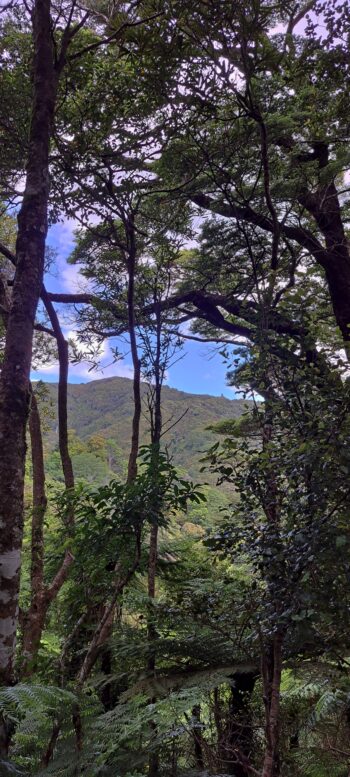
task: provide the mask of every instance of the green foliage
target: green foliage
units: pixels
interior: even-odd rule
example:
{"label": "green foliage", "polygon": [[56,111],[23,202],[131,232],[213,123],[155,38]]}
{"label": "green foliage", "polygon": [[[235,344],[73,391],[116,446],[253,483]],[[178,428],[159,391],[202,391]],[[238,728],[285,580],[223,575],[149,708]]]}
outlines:
{"label": "green foliage", "polygon": [[[8,772],[55,775],[55,777],[260,772],[276,728],[282,777],[346,777],[349,755],[349,380],[341,349],[349,322],[349,260],[345,235],[350,203],[346,174],[349,167],[349,9],[345,2],[89,2],[86,24],[74,28],[63,79],[60,82],[50,149],[50,221],[78,217],[81,227],[69,262],[79,265],[89,300],[75,307],[75,324],[85,350],[93,362],[105,337],[120,337],[135,317],[143,373],[152,388],[142,386],[143,405],[152,389],[155,357],[164,375],[168,346],[192,335],[218,343],[229,370],[229,382],[265,401],[229,401],[164,389],[162,451],[149,446],[151,420],[142,419],[139,473],[131,484],[126,481],[132,419],[132,383],[119,378],[70,386],[68,437],[77,487],[67,494],[57,448],[57,418],[45,420],[49,507],[45,519],[44,579],[37,592],[37,607],[68,548],[75,555],[68,579],[49,608],[35,677],[30,682],[0,691],[0,708],[14,728]],[[6,208],[17,204],[25,169],[31,110],[31,19],[26,4],[12,3],[0,15],[0,195]],[[74,693],[74,683],[107,604],[124,573],[129,583],[119,595],[84,695]],[[40,330],[35,334],[34,365],[57,355],[42,326],[48,323],[39,307]],[[2,350],[13,269],[2,259],[1,333]],[[28,520],[24,545],[23,605],[30,597],[30,531]],[[0,237],[12,249],[16,246],[13,216],[1,216]],[[53,3],[56,52],[69,3]],[[155,317],[164,315],[165,328],[159,354],[154,356]],[[75,528],[67,536],[67,508],[75,512]],[[53,738],[53,751],[44,772],[41,760]],[[133,310],[128,310],[128,285],[133,270]],[[140,544],[137,572],[127,577]],[[27,465],[26,499],[29,505],[30,467]],[[46,390],[56,400],[56,385]],[[79,356],[77,344],[69,344],[73,354]],[[81,705],[82,732],[76,712]],[[41,410],[46,402],[40,385]]]}
{"label": "green foliage", "polygon": [[[132,384],[127,378],[110,378],[80,385],[70,384],[68,390],[68,403],[70,431],[70,447],[76,478],[85,485],[107,484],[113,476],[123,479],[126,473],[129,452],[132,411]],[[206,526],[218,515],[221,507],[229,504],[230,490],[224,488],[220,493],[215,487],[215,479],[207,470],[203,476],[201,460],[204,452],[212,443],[216,430],[207,429],[209,423],[214,424],[224,418],[230,418],[241,415],[247,403],[242,400],[230,400],[223,397],[212,397],[205,395],[191,395],[164,386],[162,390],[163,417],[165,424],[169,418],[171,423],[178,422],[164,437],[164,442],[174,465],[183,480],[208,481],[209,485],[205,487],[207,502],[196,506],[195,502],[188,503],[188,520]],[[53,417],[49,429],[44,431],[44,439],[47,452],[46,465],[48,474],[53,481],[64,482],[56,440],[57,419]],[[147,443],[149,436],[148,421],[142,416],[141,425],[141,442]],[[56,387],[46,383],[53,406],[55,406]],[[146,385],[141,388],[145,402],[146,396]]]}

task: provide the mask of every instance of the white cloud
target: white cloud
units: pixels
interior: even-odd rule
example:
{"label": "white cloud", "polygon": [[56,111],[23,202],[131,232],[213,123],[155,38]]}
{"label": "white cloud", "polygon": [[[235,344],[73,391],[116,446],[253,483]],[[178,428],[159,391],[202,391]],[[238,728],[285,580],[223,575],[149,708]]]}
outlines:
{"label": "white cloud", "polygon": [[59,260],[59,266],[60,280],[62,281],[63,291],[70,293],[77,293],[86,291],[88,287],[88,282],[82,275],[78,266],[67,264],[66,260]]}
{"label": "white cloud", "polygon": [[67,258],[73,250],[75,243],[74,232],[81,226],[78,221],[71,219],[66,219],[54,225],[50,229],[48,239],[48,245],[53,247],[57,252],[56,270],[60,281],[62,285],[61,291],[67,293],[78,293],[87,289],[87,281],[81,274],[78,266],[67,263]]}
{"label": "white cloud", "polygon": [[79,228],[79,223],[72,219],[65,219],[61,222],[60,222],[51,230],[55,232],[55,237],[58,250],[66,255],[73,249],[74,245],[74,231]]}
{"label": "white cloud", "polygon": [[[71,362],[69,369],[69,381],[79,378],[84,382],[115,376],[133,378],[133,366],[123,359],[114,362],[113,353],[107,341],[102,344],[92,338],[90,342],[91,349],[94,353],[99,366],[92,368],[91,362],[86,359],[82,359],[79,363],[73,364]],[[37,365],[37,369],[32,373],[35,380],[40,374],[45,380],[45,375],[52,381],[58,380],[59,365],[57,359],[49,364]],[[65,338],[74,341],[78,349],[83,353],[84,351],[84,344],[80,343],[78,331],[64,329]]]}
{"label": "white cloud", "polygon": [[[87,382],[112,377],[124,377],[132,379],[133,375],[133,369],[131,365],[121,361],[114,363],[103,365],[97,370],[91,370],[91,365],[87,362],[82,361],[78,364],[70,365],[68,381],[71,382],[73,378],[80,378],[82,382]],[[58,362],[49,365],[45,365],[39,369],[33,372],[33,380],[37,379],[41,376],[45,381],[45,375],[51,381],[58,382]]]}

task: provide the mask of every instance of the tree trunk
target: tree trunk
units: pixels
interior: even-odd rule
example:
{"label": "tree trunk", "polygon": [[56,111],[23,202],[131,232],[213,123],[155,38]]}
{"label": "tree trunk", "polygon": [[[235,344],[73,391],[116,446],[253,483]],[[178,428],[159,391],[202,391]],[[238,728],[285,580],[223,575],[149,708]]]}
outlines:
{"label": "tree trunk", "polygon": [[217,745],[217,762],[216,769],[218,772],[221,771],[221,765],[224,758],[224,741],[223,728],[222,713],[220,699],[219,689],[216,687],[213,692],[213,713],[216,731]]}
{"label": "tree trunk", "polygon": [[[151,528],[149,552],[148,579],[148,595],[151,600],[155,599],[156,581],[157,553],[158,549],[158,524],[153,524]],[[151,674],[155,675],[156,661],[155,641],[157,634],[153,619],[152,604],[149,609],[147,632],[149,647],[148,669]],[[159,752],[158,747],[149,754],[148,772],[149,777],[156,777],[159,773]],[[150,725],[153,737],[157,735],[157,727],[155,722],[151,721]],[[157,699],[151,698],[148,702],[154,704]]]}
{"label": "tree trunk", "polygon": [[267,661],[266,657],[262,657],[265,664],[262,668],[266,715],[266,747],[262,772],[262,777],[277,777],[280,773],[280,767],[278,747],[279,739],[280,717],[280,691],[282,668],[282,653],[283,637],[281,633],[275,633],[273,641],[272,658],[272,662]]}
{"label": "tree trunk", "polygon": [[[49,606],[56,597],[67,577],[73,558],[68,549],[61,566],[49,588],[44,588],[43,571],[44,548],[43,527],[43,520],[46,508],[45,475],[40,418],[35,398],[33,394],[29,426],[30,427],[33,469],[33,514],[32,533],[35,537],[32,547],[31,604],[28,612],[23,620],[23,661],[21,669],[21,676],[29,675],[35,668],[37,656]],[[68,370],[69,368],[68,345],[63,335],[57,315],[44,287],[41,295],[49,316],[57,343],[59,360],[58,409],[59,445],[60,455],[66,490],[74,488],[74,474],[68,444],[67,399]],[[69,505],[66,516],[67,533],[71,534],[74,521],[74,510]]]}
{"label": "tree trunk", "polygon": [[[128,289],[127,293],[128,311],[128,324],[134,373],[133,380],[134,411],[132,425],[132,436],[128,467],[127,482],[132,483],[137,475],[137,459],[139,447],[139,432],[142,406],[141,401],[141,362],[139,358],[135,325],[134,293],[136,262],[137,257],[133,217],[131,214],[124,224],[128,245]],[[115,568],[112,595],[109,601],[104,606],[102,615],[91,640],[81,668],[77,676],[77,688],[81,689],[92,670],[100,653],[109,637],[112,629],[115,609],[119,596],[132,577],[139,564],[141,553],[141,532],[135,536],[135,561],[122,579],[118,563]]]}
{"label": "tree trunk", "polygon": [[201,772],[204,768],[204,761],[202,741],[202,735],[200,715],[201,715],[201,710],[200,705],[195,705],[192,710],[192,718],[196,723],[192,730],[194,742],[195,767]]}
{"label": "tree trunk", "polygon": [[141,552],[140,537],[136,538],[136,546],[135,559],[133,564],[123,578],[116,574],[116,584],[110,602],[104,607],[103,614],[88,648],[83,664],[77,676],[77,689],[81,690],[86,680],[90,674],[103,646],[110,634],[112,619],[113,621],[115,607],[119,596],[131,579],[139,564]]}
{"label": "tree trunk", "polygon": [[[336,321],[340,330],[347,348],[350,349],[350,257],[348,243],[343,223],[338,193],[334,181],[330,181],[326,186],[321,188],[314,194],[307,193],[300,198],[300,202],[311,213],[324,237],[326,245],[325,258],[323,264]],[[326,165],[320,164],[321,168]]]}
{"label": "tree trunk", "polygon": [[138,352],[135,324],[134,295],[136,260],[136,251],[134,227],[132,219],[126,226],[128,235],[129,245],[128,278],[128,289],[127,293],[128,313],[128,325],[133,366],[133,392],[134,410],[132,424],[132,430],[131,447],[128,464],[128,472],[127,479],[130,484],[137,477],[137,459],[139,448],[139,443],[140,423],[142,407],[141,398],[141,362]]}
{"label": "tree trunk", "polygon": [[44,518],[47,506],[47,500],[45,486],[45,476],[43,448],[40,417],[35,394],[32,392],[31,407],[29,422],[32,460],[33,480],[33,497],[31,539],[31,603],[28,611],[25,616],[24,621],[22,652],[23,660],[21,674],[26,675],[34,666],[33,662],[38,652],[45,616],[43,609],[44,538],[43,533]]}
{"label": "tree trunk", "polygon": [[[157,312],[156,333],[156,347],[154,363],[154,379],[155,383],[154,396],[153,419],[151,432],[152,454],[152,471],[156,482],[158,479],[159,457],[162,426],[161,401],[161,392],[162,384],[160,360],[161,356],[161,323],[160,312],[158,308]],[[148,669],[150,673],[155,674],[156,664],[156,658],[155,643],[157,635],[151,601],[155,599],[156,593],[157,558],[158,554],[158,523],[154,523],[151,527],[150,538],[148,568],[148,595],[150,602],[148,621],[148,632],[149,650]],[[159,749],[157,748],[149,755],[149,777],[156,777],[159,773]],[[154,737],[157,733],[157,728],[156,723],[152,721],[150,726]],[[156,699],[152,698],[149,703],[155,703]]]}
{"label": "tree trunk", "polygon": [[[57,314],[49,298],[44,287],[41,295],[47,311],[57,343],[59,363],[58,404],[58,421],[59,449],[66,490],[73,489],[75,484],[72,462],[69,451],[68,438],[68,412],[67,408],[68,392],[68,381],[69,361],[68,344],[64,337]],[[74,522],[74,515],[70,509],[67,518],[68,528],[71,529]]]}
{"label": "tree trunk", "polygon": [[[282,649],[284,637],[283,629],[277,629],[270,643],[265,648],[263,638],[262,641],[261,665],[265,710],[265,733],[266,741],[262,777],[278,777],[280,773],[279,738],[280,716],[280,690],[282,667]],[[275,534],[274,546],[272,550],[276,553],[277,559],[280,542],[280,495],[275,470],[271,461],[266,469],[265,495],[263,506],[266,517]],[[265,417],[263,429],[263,451],[269,456],[269,445],[273,438],[273,431],[274,419],[272,382],[266,369],[265,405]],[[274,565],[272,580],[269,569],[265,572],[265,580],[267,588],[271,594],[271,603],[278,623],[281,610],[280,590],[276,595],[274,577],[276,573],[276,565]],[[287,577],[284,562],[279,563],[278,572],[282,586]]]}
{"label": "tree trunk", "polygon": [[223,771],[235,777],[248,777],[249,773],[248,764],[249,764],[253,746],[253,734],[252,721],[251,698],[257,677],[256,673],[251,672],[237,673],[233,675],[234,685],[231,691],[231,696],[229,704],[229,712],[228,729],[226,734],[224,747],[225,751],[222,767]]}
{"label": "tree trunk", "polygon": [[11,310],[8,317],[5,350],[0,383],[0,441],[2,449],[0,457],[0,593],[0,684],[11,684],[14,679],[14,660],[15,656],[23,528],[23,509],[24,471],[26,448],[25,434],[30,402],[30,375],[34,321],[43,280],[49,188],[49,145],[55,105],[57,80],[54,64],[53,43],[51,25],[50,0],[36,0],[33,15],[33,29],[34,51],[33,75],[34,89],[25,190],[22,205],[18,217],[18,234],[16,246],[16,269],[13,287]]}

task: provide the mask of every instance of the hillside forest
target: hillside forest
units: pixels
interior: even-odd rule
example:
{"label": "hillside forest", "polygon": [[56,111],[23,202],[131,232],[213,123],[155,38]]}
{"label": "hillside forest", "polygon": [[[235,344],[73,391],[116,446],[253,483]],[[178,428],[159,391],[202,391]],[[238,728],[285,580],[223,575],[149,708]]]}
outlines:
{"label": "hillside forest", "polygon": [[[350,258],[349,235],[350,173],[350,5],[344,0],[0,0],[0,777],[205,777],[350,777]],[[221,355],[234,399],[187,394],[166,386],[171,369],[192,343]],[[127,348],[133,376],[101,379],[101,356],[108,346],[115,368]],[[74,223],[74,244],[66,261],[50,241],[50,229],[62,229]],[[88,363],[90,383],[70,384],[71,366]],[[35,371],[57,365],[57,383],[35,381]],[[64,282],[63,265],[78,279],[70,291]]]}

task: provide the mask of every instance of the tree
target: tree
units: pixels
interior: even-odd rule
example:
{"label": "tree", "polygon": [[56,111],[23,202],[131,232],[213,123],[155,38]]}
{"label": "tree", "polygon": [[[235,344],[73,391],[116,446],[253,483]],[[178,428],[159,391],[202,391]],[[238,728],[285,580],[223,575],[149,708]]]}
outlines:
{"label": "tree", "polygon": [[[40,296],[44,294],[43,285],[45,246],[48,223],[50,168],[49,152],[54,132],[54,119],[61,78],[69,57],[71,62],[97,51],[100,47],[116,41],[127,28],[143,23],[143,15],[133,14],[132,6],[130,17],[118,27],[118,14],[115,28],[111,34],[104,36],[105,22],[102,30],[92,11],[80,9],[74,0],[62,8],[47,0],[37,0],[30,9],[26,6],[17,28],[20,40],[23,23],[26,36],[31,35],[33,47],[33,87],[30,105],[29,142],[26,151],[25,169],[26,183],[18,215],[18,229],[14,261],[15,267],[11,304],[7,320],[6,339],[0,386],[0,436],[8,445],[6,455],[1,457],[0,482],[3,527],[2,570],[1,586],[6,600],[2,605],[3,624],[0,672],[2,682],[10,682],[12,677],[18,615],[18,602],[23,526],[23,493],[25,449],[25,434],[30,401],[29,377],[32,353],[32,344],[36,310]],[[15,159],[10,155],[13,166],[2,170],[4,177],[12,180],[18,173],[23,157]],[[8,15],[8,25],[16,27],[17,4],[11,2],[3,8]],[[5,120],[4,131],[9,147],[13,149],[14,137],[11,121]],[[90,32],[88,43],[84,40],[83,29],[89,20]],[[5,246],[1,251],[7,256],[13,257]],[[78,37],[80,45],[70,54]],[[64,469],[68,470],[69,462],[65,456]],[[46,307],[50,304],[49,298],[45,297]],[[58,345],[65,345],[58,337]],[[62,451],[66,441],[61,440]],[[61,412],[65,412],[61,402]]]}
{"label": "tree", "polygon": [[11,306],[7,322],[5,349],[1,372],[0,393],[0,437],[6,444],[6,453],[1,456],[0,473],[0,489],[2,508],[1,584],[3,596],[1,608],[2,622],[0,660],[0,674],[2,683],[10,683],[13,678],[13,666],[16,638],[23,524],[23,493],[25,450],[25,433],[30,401],[29,375],[31,364],[33,331],[37,305],[42,290],[49,191],[49,151],[59,79],[65,64],[69,43],[81,25],[72,26],[73,5],[69,11],[59,50],[54,52],[52,33],[53,23],[50,0],[37,0],[33,7],[32,24],[33,48],[33,91],[25,189],[18,217],[18,231],[16,243],[16,268],[13,286]]}

